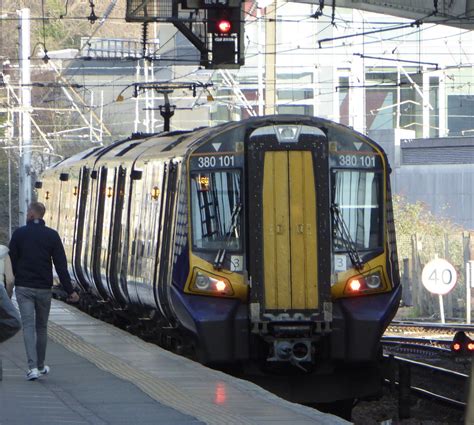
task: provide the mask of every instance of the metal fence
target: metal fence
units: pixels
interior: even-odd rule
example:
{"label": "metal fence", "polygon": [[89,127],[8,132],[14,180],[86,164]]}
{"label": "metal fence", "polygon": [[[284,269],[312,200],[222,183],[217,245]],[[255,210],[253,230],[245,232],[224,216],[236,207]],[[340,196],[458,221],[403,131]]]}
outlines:
{"label": "metal fence", "polygon": [[100,59],[139,59],[145,57],[153,59],[159,59],[157,52],[160,46],[158,40],[150,40],[144,46],[142,42],[143,41],[131,39],[109,38],[105,39],[99,38],[94,38],[90,39],[86,37],[81,37],[81,46],[82,56],[84,57]]}
{"label": "metal fence", "polygon": [[471,288],[473,283],[474,245],[474,232],[462,232],[453,234],[445,234],[443,239],[424,235],[423,238],[416,234],[411,236],[411,254],[409,258],[403,258],[401,266],[403,292],[402,305],[414,307],[413,312],[414,317],[432,318],[434,320],[441,318],[441,313],[437,295],[430,293],[424,286],[421,279],[423,268],[428,262],[436,257],[443,258],[450,262],[457,271],[457,281],[453,290],[444,296],[444,311],[446,318],[470,322]]}

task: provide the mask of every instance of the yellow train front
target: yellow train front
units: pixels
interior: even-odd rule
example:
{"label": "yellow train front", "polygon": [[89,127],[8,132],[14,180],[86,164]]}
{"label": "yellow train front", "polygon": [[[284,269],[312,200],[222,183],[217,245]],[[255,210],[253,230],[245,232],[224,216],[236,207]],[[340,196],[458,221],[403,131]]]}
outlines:
{"label": "yellow train front", "polygon": [[63,238],[71,270],[83,291],[82,306],[97,315],[143,331],[147,337],[177,351],[190,352],[205,364],[238,365],[253,371],[255,381],[278,391],[294,401],[326,402],[370,395],[378,391],[381,383],[377,360],[380,353],[379,339],[398,307],[400,292],[389,181],[389,168],[383,151],[374,142],[344,126],[320,118],[286,115],[256,118],[193,131],[135,137],[77,155],[48,170],[37,185],[39,198],[47,207],[47,224],[58,229]]}

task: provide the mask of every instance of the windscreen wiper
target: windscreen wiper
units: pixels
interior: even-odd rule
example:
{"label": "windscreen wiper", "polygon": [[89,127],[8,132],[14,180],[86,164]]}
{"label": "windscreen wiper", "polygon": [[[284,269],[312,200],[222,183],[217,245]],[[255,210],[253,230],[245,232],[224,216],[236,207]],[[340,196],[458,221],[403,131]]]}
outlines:
{"label": "windscreen wiper", "polygon": [[[230,239],[233,233],[237,229],[238,220],[242,207],[242,203],[236,203],[232,211],[231,216],[231,220],[229,228],[225,235],[226,236],[224,241],[225,245]],[[219,249],[215,258],[213,266],[214,266],[214,269],[218,270],[222,269],[222,266],[226,256],[226,248],[222,249]]]}
{"label": "windscreen wiper", "polygon": [[359,271],[363,269],[363,262],[359,253],[357,250],[355,242],[352,238],[346,223],[341,213],[339,205],[334,202],[331,207],[337,232],[338,232],[344,246],[355,269]]}

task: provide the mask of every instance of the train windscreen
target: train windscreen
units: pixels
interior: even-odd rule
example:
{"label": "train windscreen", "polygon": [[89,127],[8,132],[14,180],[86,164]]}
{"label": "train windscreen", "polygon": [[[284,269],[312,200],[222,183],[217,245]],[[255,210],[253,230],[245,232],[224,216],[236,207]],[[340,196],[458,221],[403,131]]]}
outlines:
{"label": "train windscreen", "polygon": [[193,233],[193,249],[211,251],[223,249],[230,251],[241,251],[241,221],[240,217],[241,205],[241,172],[237,170],[209,171],[191,172],[191,179],[192,229]]}
{"label": "train windscreen", "polygon": [[[334,169],[333,174],[333,204],[337,206],[340,217],[355,248],[359,251],[376,250],[382,247],[383,239],[382,227],[383,213],[381,196],[381,173],[367,170],[347,169]],[[347,241],[335,225],[334,249],[339,252],[347,250]]]}

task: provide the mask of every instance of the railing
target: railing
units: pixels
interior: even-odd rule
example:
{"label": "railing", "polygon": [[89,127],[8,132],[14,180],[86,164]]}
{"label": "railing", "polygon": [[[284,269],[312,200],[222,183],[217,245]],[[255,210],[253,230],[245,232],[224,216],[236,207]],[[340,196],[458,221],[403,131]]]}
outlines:
{"label": "railing", "polygon": [[156,53],[160,46],[158,39],[148,41],[144,52],[142,41],[133,39],[114,39],[110,38],[104,39],[90,39],[86,37],[81,37],[81,49],[83,53],[83,57],[87,57],[101,59],[139,59],[145,57],[155,59],[159,59],[159,55]]}

